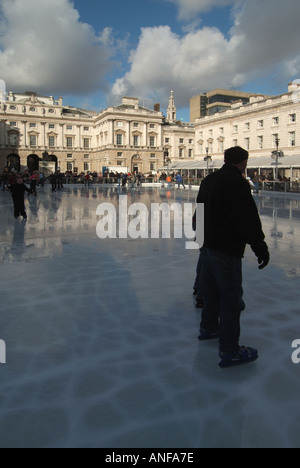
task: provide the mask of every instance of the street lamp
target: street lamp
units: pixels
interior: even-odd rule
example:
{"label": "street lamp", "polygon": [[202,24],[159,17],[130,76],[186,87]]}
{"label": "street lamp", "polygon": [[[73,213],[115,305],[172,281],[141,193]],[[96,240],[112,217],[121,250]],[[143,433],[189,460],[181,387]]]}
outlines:
{"label": "street lamp", "polygon": [[209,156],[209,148],[206,148],[206,152],[207,156],[204,159],[205,162],[206,160],[207,164],[207,174],[208,176],[209,168],[209,164],[212,160],[212,158],[213,157]]}
{"label": "street lamp", "polygon": [[276,148],[277,148],[275,152],[274,150],[272,153],[272,158],[275,160],[276,164],[275,180],[278,180],[278,171],[279,159],[280,157],[284,157],[284,153],[281,151],[279,151],[280,138],[279,140],[278,136],[275,140]]}

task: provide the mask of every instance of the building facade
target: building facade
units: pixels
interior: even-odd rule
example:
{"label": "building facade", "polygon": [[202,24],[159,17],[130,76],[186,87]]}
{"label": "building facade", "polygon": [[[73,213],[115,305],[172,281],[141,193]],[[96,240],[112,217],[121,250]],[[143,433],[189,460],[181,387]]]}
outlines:
{"label": "building facade", "polygon": [[176,110],[173,91],[170,98],[167,118],[166,119],[157,104],[154,111],[139,105],[139,99],[124,97],[120,106],[110,107],[99,113],[64,106],[62,98],[45,97],[32,93],[19,94],[9,93],[0,109],[0,171],[7,167],[19,171],[27,168],[31,171],[40,170],[47,174],[59,169],[62,172],[102,172],[104,168],[116,170],[120,172],[135,171],[143,173],[158,171],[165,164],[166,154],[173,160],[189,158],[194,158],[194,126],[176,121]]}
{"label": "building facade", "polygon": [[195,158],[203,161],[208,152],[212,158],[219,159],[223,157],[225,149],[234,146],[241,146],[248,150],[251,157],[260,157],[271,156],[273,151],[277,151],[277,146],[286,155],[300,155],[300,112],[299,85],[291,83],[286,94],[270,97],[255,95],[251,97],[249,103],[245,104],[241,101],[234,102],[228,110],[196,120],[195,125]]}

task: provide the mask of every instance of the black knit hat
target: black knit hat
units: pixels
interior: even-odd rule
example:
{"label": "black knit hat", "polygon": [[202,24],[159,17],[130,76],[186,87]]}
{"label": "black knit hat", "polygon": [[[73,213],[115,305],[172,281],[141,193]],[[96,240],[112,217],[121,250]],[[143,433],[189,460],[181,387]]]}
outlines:
{"label": "black knit hat", "polygon": [[233,147],[225,151],[225,163],[228,164],[238,164],[243,161],[248,160],[249,156],[249,153],[241,147],[237,146],[238,147]]}

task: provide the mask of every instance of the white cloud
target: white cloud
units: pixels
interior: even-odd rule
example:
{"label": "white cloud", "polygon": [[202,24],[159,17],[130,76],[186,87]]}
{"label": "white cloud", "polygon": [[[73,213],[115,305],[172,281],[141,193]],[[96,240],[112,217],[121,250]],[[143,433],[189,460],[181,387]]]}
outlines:
{"label": "white cloud", "polygon": [[178,7],[179,11],[179,20],[188,20],[193,19],[195,15],[207,12],[211,10],[216,7],[226,7],[230,5],[238,4],[241,0],[165,0],[174,4]]}
{"label": "white cloud", "polygon": [[94,91],[100,88],[103,84],[103,77],[109,67],[109,54],[107,45],[110,40],[108,30],[98,37],[90,26],[81,22],[77,11],[69,0],[0,0],[1,13],[0,28],[0,78],[5,80],[10,90],[19,91],[29,90],[54,94],[75,94]]}
{"label": "white cloud", "polygon": [[[276,74],[284,82],[300,76],[300,65],[299,54],[300,32],[299,24],[300,10],[300,0],[254,0],[235,3],[233,12],[234,26],[227,37],[219,29],[207,27],[194,29],[182,35],[175,34],[169,26],[142,29],[138,47],[130,55],[130,71],[113,85],[111,99],[117,103],[123,95],[133,95],[141,98],[152,105],[154,101],[160,101],[163,106],[167,105],[171,89],[174,89],[177,107],[187,107],[193,94],[210,90],[216,87],[239,88],[255,79]],[[206,5],[206,1],[171,0],[190,9],[198,4],[198,9]],[[225,3],[220,0],[211,2],[217,4]]]}

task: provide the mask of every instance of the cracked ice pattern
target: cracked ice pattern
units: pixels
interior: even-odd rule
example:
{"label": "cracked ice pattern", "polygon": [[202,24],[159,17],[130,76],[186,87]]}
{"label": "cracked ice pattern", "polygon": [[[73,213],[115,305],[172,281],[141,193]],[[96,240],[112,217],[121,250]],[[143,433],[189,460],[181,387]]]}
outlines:
{"label": "cracked ice pattern", "polygon": [[[0,366],[0,447],[140,447],[167,448],[236,447],[299,447],[300,413],[299,403],[300,381],[300,367],[291,363],[291,342],[300,337],[299,266],[300,199],[269,196],[257,197],[273,261],[269,268],[259,273],[252,253],[248,249],[244,265],[244,285],[247,307],[242,324],[242,344],[258,346],[262,358],[251,366],[225,371],[218,369],[217,343],[199,344],[197,338],[200,315],[195,311],[191,295],[198,252],[184,251],[184,240],[133,240],[101,241],[96,237],[96,207],[101,201],[117,203],[118,191],[99,189],[86,191],[70,189],[52,197],[46,187],[37,200],[30,199],[28,224],[15,223],[12,216],[12,204],[8,194],[0,194],[0,279],[0,338],[7,342],[7,366]],[[128,193],[129,202],[194,201],[196,192],[170,192],[149,189]]]}

